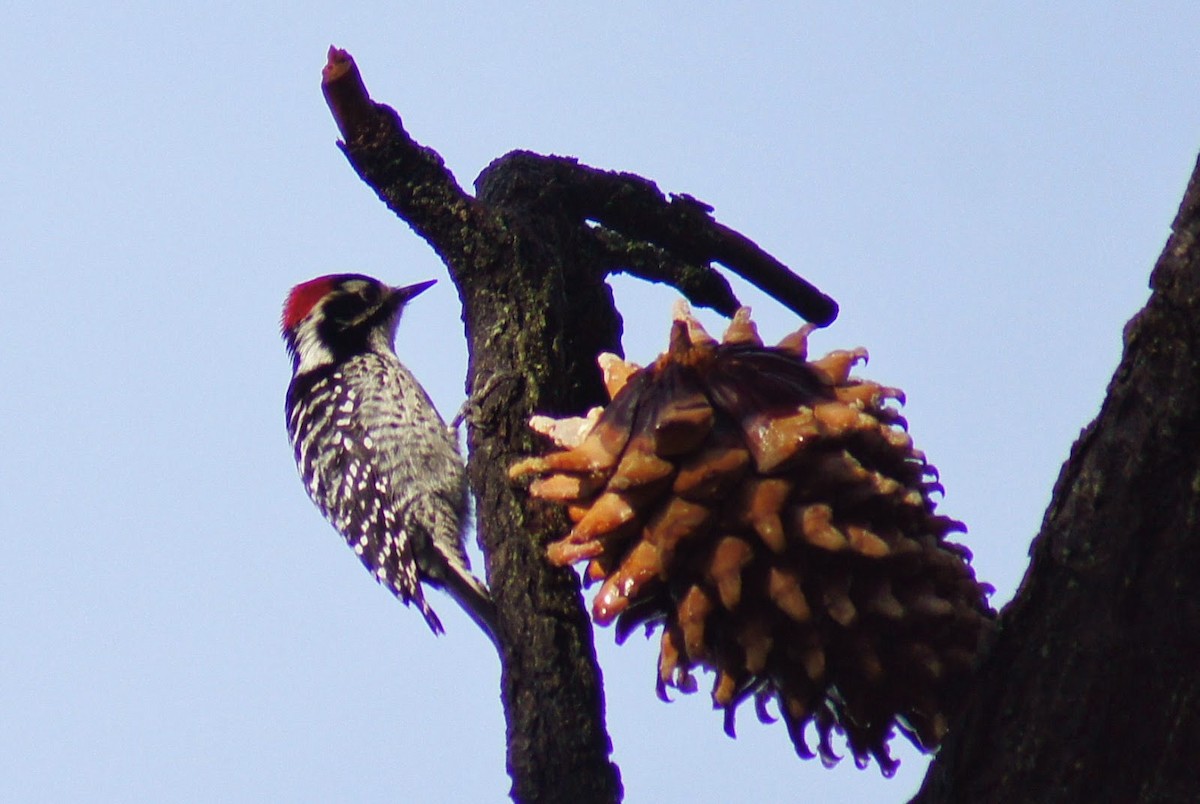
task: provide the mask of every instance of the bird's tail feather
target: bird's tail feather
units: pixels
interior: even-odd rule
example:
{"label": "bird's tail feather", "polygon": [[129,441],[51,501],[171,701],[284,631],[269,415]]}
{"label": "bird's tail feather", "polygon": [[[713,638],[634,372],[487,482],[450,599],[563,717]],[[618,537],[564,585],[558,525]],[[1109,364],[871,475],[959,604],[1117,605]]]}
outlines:
{"label": "bird's tail feather", "polygon": [[468,615],[490,639],[499,652],[499,643],[497,637],[496,608],[486,587],[466,569],[453,568],[445,577],[438,579],[445,591],[453,597]]}

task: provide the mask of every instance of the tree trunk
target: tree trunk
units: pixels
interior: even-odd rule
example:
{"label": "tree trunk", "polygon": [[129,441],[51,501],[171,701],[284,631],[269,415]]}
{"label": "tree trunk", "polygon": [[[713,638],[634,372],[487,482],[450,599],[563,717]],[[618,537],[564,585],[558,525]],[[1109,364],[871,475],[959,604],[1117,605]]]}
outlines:
{"label": "tree trunk", "polygon": [[514,493],[505,470],[521,454],[535,449],[526,423],[532,410],[579,410],[602,398],[599,378],[582,363],[591,350],[619,348],[620,323],[607,288],[585,262],[561,261],[571,254],[570,242],[560,242],[561,252],[543,246],[556,233],[533,230],[538,219],[522,214],[520,203],[529,203],[499,170],[487,203],[471,197],[460,188],[437,154],[410,139],[394,110],[370,101],[357,70],[347,53],[331,50],[322,86],[345,141],[342,147],[355,170],[383,201],[430,243],[446,263],[462,300],[470,351],[468,387],[475,391],[468,421],[469,477],[477,502],[477,520],[492,593],[497,604],[502,665],[501,693],[508,725],[508,764],[514,800],[526,802],[613,802],[622,796],[618,769],[609,759],[611,744],[605,727],[603,691],[588,618],[581,606],[578,579],[570,569],[555,568],[541,558],[545,542],[564,528],[563,516],[548,507],[524,504]]}
{"label": "tree trunk", "polygon": [[617,270],[673,285],[692,302],[731,315],[739,305],[727,282],[711,265],[718,260],[808,319],[825,325],[836,316],[837,305],[745,237],[713,221],[707,206],[688,196],[667,197],[642,177],[590,169],[570,159],[515,152],[497,160],[479,176],[474,198],[461,189],[436,152],[413,141],[393,109],[371,101],[351,56],[331,47],[322,89],[345,141],[340,145],[360,177],[441,256],[462,299],[469,349],[468,473],[477,504],[477,521],[491,590],[498,609],[503,704],[507,721],[508,769],[513,780],[512,797],[521,802],[611,802],[623,794],[605,726],[603,687],[577,576],[570,568],[555,568],[545,558],[546,544],[570,528],[560,509],[517,495],[506,471],[518,458],[539,451],[527,424],[531,414],[578,414],[606,400],[595,357],[602,352],[621,353],[621,321],[605,278]]}
{"label": "tree trunk", "polygon": [[1126,327],[1124,354],[1097,419],[1082,433],[1060,475],[1040,533],[1033,544],[1031,565],[1013,602],[1003,611],[996,641],[978,676],[966,706],[913,802],[1174,802],[1200,799],[1200,592],[1200,318],[1200,166],[1198,162],[1167,243],[1151,277],[1152,297]]}

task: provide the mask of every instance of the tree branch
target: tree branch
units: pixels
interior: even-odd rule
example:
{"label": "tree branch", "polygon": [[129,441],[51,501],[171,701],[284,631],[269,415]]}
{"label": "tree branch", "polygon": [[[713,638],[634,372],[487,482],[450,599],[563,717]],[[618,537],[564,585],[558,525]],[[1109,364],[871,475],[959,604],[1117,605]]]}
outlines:
{"label": "tree branch", "polygon": [[628,239],[618,232],[597,226],[594,233],[602,262],[614,272],[625,272],[650,282],[665,283],[677,289],[693,305],[711,308],[730,318],[741,305],[725,278],[708,265],[699,265],[677,258],[672,253],[650,243]]}
{"label": "tree branch", "polygon": [[1086,801],[1156,802],[1193,800],[1196,793],[1195,757],[1200,756],[1200,499],[1200,187],[1199,161],[1165,248],[1151,276],[1152,297],[1126,328],[1124,354],[1097,419],[1082,433],[1061,473],[1041,530],[1032,547],[1033,560],[1014,601],[1002,613],[1000,632],[963,712],[929,772],[915,802]]}
{"label": "tree branch", "polygon": [[330,46],[327,63],[322,72],[322,92],[344,140],[338,144],[358,174],[393,212],[405,221],[438,252],[451,272],[473,261],[472,254],[479,248],[491,253],[503,234],[493,216],[461,188],[438,153],[415,142],[405,130],[398,114],[391,107],[371,101],[356,63],[347,51]]}
{"label": "tree branch", "polygon": [[519,151],[504,156],[494,165],[511,161],[538,178],[540,201],[545,208],[556,206],[582,220],[594,221],[631,239],[655,244],[692,266],[719,262],[796,313],[823,327],[835,320],[838,308],[835,301],[789,270],[786,266],[741,234],[716,222],[711,216],[712,208],[686,194],[665,196],[653,182],[634,174],[605,171],[581,165],[576,160],[563,157],[546,157]]}

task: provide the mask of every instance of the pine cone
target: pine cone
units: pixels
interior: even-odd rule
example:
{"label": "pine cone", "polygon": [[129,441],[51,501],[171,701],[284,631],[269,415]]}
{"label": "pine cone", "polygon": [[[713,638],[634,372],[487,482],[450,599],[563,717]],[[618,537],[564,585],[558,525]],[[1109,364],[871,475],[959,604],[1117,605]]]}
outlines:
{"label": "pine cone", "polygon": [[666,700],[666,687],[695,691],[694,667],[714,671],[713,699],[732,737],[737,704],[752,698],[760,720],[770,721],[768,702],[774,701],[799,755],[813,757],[803,732],[814,722],[820,758],[828,765],[837,762],[830,734],[840,731],[860,768],[873,756],[887,776],[896,770],[886,746],[895,725],[922,750],[936,748],[969,675],[992,613],[985,600],[991,589],[975,580],[968,550],[945,539],[964,524],[934,513],[937,472],[914,446],[891,399],[903,404],[901,391],[848,375],[866,351],[837,351],[807,362],[808,325],[772,347],[764,347],[746,308],[741,309],[718,344],[680,304],[667,351],[645,370],[607,354],[599,360],[612,402],[582,418],[534,417],[530,425],[563,449],[521,461],[509,472],[514,479],[532,475],[531,495],[565,504],[574,528],[548,548],[549,559],[560,566],[587,560],[586,581],[603,581],[593,603],[593,617],[600,625],[615,622],[619,642],[642,623],[649,633],[662,625],[657,691]]}

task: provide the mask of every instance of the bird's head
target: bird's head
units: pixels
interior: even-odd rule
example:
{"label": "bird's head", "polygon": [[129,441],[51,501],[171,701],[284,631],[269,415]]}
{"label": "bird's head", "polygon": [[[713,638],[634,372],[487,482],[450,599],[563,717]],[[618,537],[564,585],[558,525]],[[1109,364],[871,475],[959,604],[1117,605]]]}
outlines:
{"label": "bird's head", "polygon": [[433,284],[434,280],[401,287],[392,287],[368,276],[357,274],[338,274],[319,277],[297,285],[290,291],[285,302],[281,322],[282,333],[296,372],[307,370],[369,350],[391,349],[397,324],[406,303]]}

